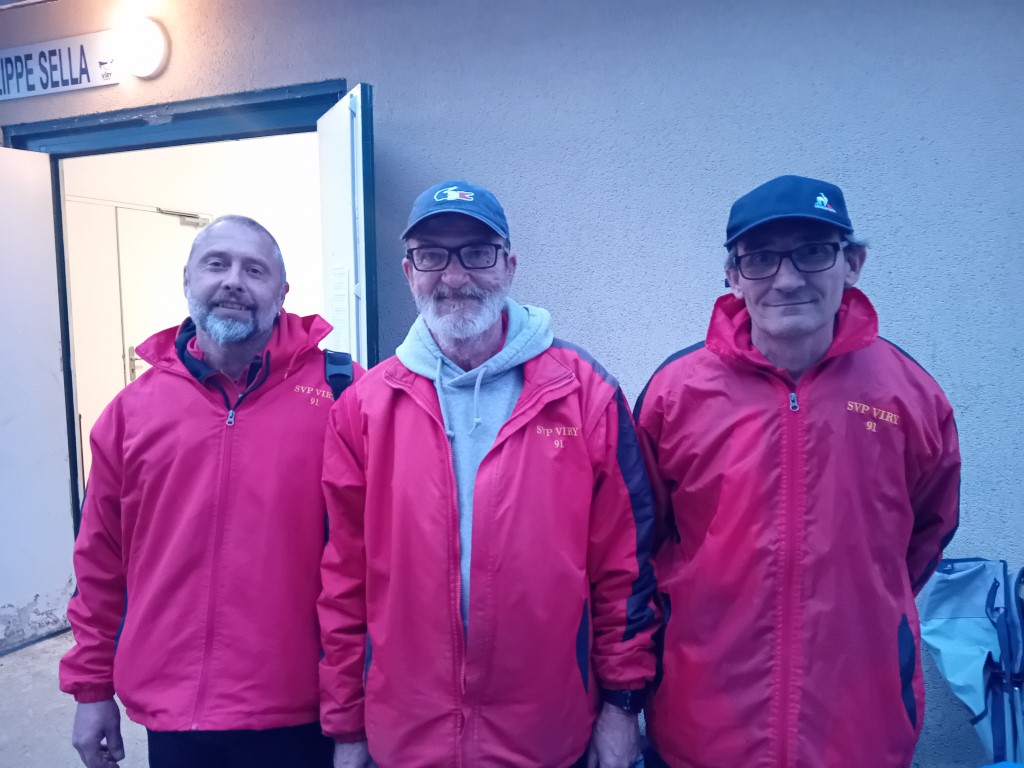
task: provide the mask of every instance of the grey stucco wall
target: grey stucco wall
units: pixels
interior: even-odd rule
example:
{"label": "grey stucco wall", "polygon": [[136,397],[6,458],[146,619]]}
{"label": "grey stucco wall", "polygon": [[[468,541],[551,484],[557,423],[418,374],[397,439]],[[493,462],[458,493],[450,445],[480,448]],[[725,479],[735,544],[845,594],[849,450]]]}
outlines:
{"label": "grey stucco wall", "polygon": [[[1024,291],[1020,192],[1024,178],[1024,51],[1020,44],[1024,7],[1018,0],[926,3],[723,0],[719,3],[603,0],[435,3],[310,0],[291,4],[269,0],[152,0],[153,14],[165,22],[174,46],[168,71],[153,82],[0,103],[0,125],[336,77],[374,85],[381,347],[390,354],[415,314],[400,271],[398,237],[409,205],[418,190],[443,177],[465,177],[493,188],[506,205],[520,262],[515,295],[553,310],[557,333],[586,346],[619,377],[632,400],[664,356],[703,337],[712,300],[720,293],[724,221],[732,199],[762,181],[786,171],[822,177],[843,185],[858,232],[872,241],[862,286],[877,304],[883,333],[913,354],[942,383],[957,411],[965,463],[961,529],[948,554],[1002,557],[1023,564],[1021,467],[1024,463],[1020,299]],[[120,4],[114,0],[78,0],[9,11],[0,16],[0,48],[106,28]],[[983,760],[963,713],[925,660],[929,700],[917,762],[930,768],[979,765]]]}

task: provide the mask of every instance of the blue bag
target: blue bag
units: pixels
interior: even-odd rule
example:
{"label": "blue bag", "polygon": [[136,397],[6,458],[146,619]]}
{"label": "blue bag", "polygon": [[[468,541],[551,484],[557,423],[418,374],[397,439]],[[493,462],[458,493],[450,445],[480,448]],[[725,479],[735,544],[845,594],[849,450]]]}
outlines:
{"label": "blue bag", "polygon": [[972,723],[992,761],[1023,761],[1024,757],[1024,623],[1022,616],[1021,588],[1024,583],[1024,568],[1011,580],[1006,562],[979,558],[943,560],[918,598],[922,641],[928,646],[939,670],[955,694],[970,710]]}

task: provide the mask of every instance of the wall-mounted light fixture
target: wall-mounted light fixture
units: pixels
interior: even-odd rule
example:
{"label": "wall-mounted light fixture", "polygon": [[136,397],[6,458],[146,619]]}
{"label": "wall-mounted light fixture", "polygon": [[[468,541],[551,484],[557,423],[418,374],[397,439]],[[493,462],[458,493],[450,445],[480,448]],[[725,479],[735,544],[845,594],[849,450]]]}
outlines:
{"label": "wall-mounted light fixture", "polygon": [[146,17],[135,17],[122,20],[115,29],[117,36],[120,61],[126,70],[138,77],[147,79],[156,77],[165,69],[168,60],[170,44],[166,31],[162,25],[154,19]]}

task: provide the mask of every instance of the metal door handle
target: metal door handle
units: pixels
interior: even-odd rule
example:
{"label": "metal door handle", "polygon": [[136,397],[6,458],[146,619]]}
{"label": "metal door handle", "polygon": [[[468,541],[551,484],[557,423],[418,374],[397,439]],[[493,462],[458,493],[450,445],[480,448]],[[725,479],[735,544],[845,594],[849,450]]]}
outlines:
{"label": "metal door handle", "polygon": [[141,360],[135,353],[135,346],[128,346],[129,381],[135,381],[137,374],[136,363]]}

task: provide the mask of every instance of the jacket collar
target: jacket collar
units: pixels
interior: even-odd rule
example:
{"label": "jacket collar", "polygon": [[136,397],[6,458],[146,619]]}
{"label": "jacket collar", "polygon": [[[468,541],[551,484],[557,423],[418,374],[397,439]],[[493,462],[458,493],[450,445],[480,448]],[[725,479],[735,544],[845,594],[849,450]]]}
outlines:
{"label": "jacket collar", "polygon": [[[573,382],[576,377],[572,370],[551,353],[550,349],[524,362],[524,385],[520,398],[520,402],[527,402],[548,388]],[[411,371],[395,356],[382,364],[384,380],[392,387],[408,391],[425,405],[429,403],[437,404],[437,395],[432,381],[427,377]]]}
{"label": "jacket collar", "polygon": [[[737,360],[760,367],[775,368],[751,342],[751,320],[744,301],[731,294],[725,294],[716,301],[706,339],[707,348],[722,357]],[[878,320],[876,311],[865,294],[856,288],[848,288],[844,293],[836,319],[836,327],[831,345],[817,365],[826,360],[863,348],[875,340],[878,335]]]}
{"label": "jacket collar", "polygon": [[[260,357],[266,376],[270,358],[274,360],[277,373],[289,373],[299,358],[309,351],[318,349],[318,344],[333,330],[328,322],[317,315],[303,317],[282,311],[269,341]],[[136,353],[154,367],[189,375],[202,381],[214,372],[205,362],[196,358],[187,351],[188,342],[196,333],[195,325],[191,318],[187,318],[178,328],[170,328],[155,334],[137,347]]]}

